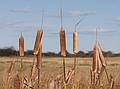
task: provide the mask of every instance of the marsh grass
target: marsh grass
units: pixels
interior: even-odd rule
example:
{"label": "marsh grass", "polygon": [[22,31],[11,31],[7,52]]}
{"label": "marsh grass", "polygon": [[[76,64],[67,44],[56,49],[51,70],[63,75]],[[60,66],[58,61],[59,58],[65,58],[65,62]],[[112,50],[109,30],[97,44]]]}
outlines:
{"label": "marsh grass", "polygon": [[[53,80],[54,80],[58,77],[60,77],[62,74],[62,59],[60,58],[43,58],[43,63],[41,71],[42,71],[41,76],[40,89],[50,89],[50,87],[49,86],[52,81]],[[75,79],[75,83],[76,89],[90,89],[90,72],[91,60],[92,62],[91,58],[77,58],[78,62],[77,60],[77,67]],[[113,76],[115,85],[113,89],[120,89],[120,59],[119,57],[117,58],[107,58],[108,64],[107,69],[108,73],[112,75]],[[11,62],[13,58],[8,58],[10,57],[5,57],[5,61],[4,58],[0,58],[0,82],[2,82],[2,79],[4,75],[4,71],[10,64],[10,60]],[[30,73],[31,70],[33,57],[25,57],[23,61],[23,71],[26,77],[28,77]],[[101,88],[99,89],[107,89],[108,85],[108,81],[107,83],[106,78],[104,75],[101,78]],[[69,70],[73,65],[73,58],[66,58],[66,68]],[[20,62],[16,60],[15,69],[12,71],[14,72],[19,70],[19,64]],[[67,84],[67,89],[72,89],[72,79],[68,85]],[[10,84],[11,84],[11,88],[9,89],[13,89],[13,81],[11,81]],[[37,89],[37,80],[36,83],[34,87],[36,89]],[[2,84],[0,84],[0,89],[2,89]],[[18,59],[16,58],[14,58],[14,59]],[[61,75],[59,76],[57,75]]]}

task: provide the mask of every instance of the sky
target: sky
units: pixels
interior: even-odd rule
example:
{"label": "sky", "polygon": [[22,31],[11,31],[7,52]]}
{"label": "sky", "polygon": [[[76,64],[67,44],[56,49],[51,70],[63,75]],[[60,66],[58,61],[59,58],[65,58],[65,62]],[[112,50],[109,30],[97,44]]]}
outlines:
{"label": "sky", "polygon": [[39,28],[41,27],[42,23],[42,15],[43,17],[43,30],[44,32],[42,42],[42,46],[43,52],[50,52],[48,51],[54,52],[58,52],[60,51],[59,42],[59,33],[61,24],[60,15],[60,8],[62,8],[63,14],[63,21],[62,23],[64,27],[66,34],[66,41],[67,49],[71,54],[72,52],[73,44],[72,33],[74,32],[75,28],[75,24],[81,19],[81,23],[76,27],[78,34],[78,50],[87,51],[88,51],[92,50],[95,43],[96,36],[95,34],[95,30],[99,28],[98,34],[98,39],[100,43],[103,50],[105,51],[120,52],[120,40],[119,42],[120,34],[120,10],[119,12],[120,4],[120,0],[0,0],[0,48],[14,46],[17,51],[19,46],[18,40],[22,32],[24,36],[25,42],[25,50],[33,49],[36,37],[36,33]]}

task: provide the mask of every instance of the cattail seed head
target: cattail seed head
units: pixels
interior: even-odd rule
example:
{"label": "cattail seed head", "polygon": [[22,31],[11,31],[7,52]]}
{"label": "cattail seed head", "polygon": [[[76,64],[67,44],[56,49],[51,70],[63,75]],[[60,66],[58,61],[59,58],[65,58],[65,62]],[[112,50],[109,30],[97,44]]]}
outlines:
{"label": "cattail seed head", "polygon": [[61,27],[60,36],[60,44],[61,56],[66,56],[66,39],[65,32],[63,28],[64,27]]}
{"label": "cattail seed head", "polygon": [[19,56],[22,57],[24,56],[24,38],[21,32],[21,37],[19,39]]}
{"label": "cattail seed head", "polygon": [[79,33],[75,32],[73,34],[73,53],[77,54],[75,53],[77,53],[78,45],[78,34]]}
{"label": "cattail seed head", "polygon": [[43,32],[42,28],[41,30],[38,30],[37,33],[36,39],[34,47],[34,55],[37,55],[39,51],[42,38]]}

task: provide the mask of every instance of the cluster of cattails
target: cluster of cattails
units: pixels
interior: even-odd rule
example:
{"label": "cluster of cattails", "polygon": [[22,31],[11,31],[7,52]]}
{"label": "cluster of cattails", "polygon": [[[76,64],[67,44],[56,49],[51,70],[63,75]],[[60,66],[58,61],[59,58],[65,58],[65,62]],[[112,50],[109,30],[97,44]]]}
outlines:
{"label": "cluster of cattails", "polygon": [[93,57],[92,70],[95,72],[99,73],[101,70],[101,68],[106,66],[106,61],[102,53],[99,42],[97,41],[94,48],[93,53]]}
{"label": "cluster of cattails", "polygon": [[24,56],[24,38],[21,32],[21,37],[19,39],[19,56],[22,57]]}
{"label": "cluster of cattails", "polygon": [[[34,85],[32,82],[36,79],[36,67],[38,70],[38,74],[37,78],[38,82],[38,88],[39,86],[40,70],[40,66],[42,62],[42,42],[43,30],[41,29],[37,31],[37,34],[34,47],[34,53],[33,53],[37,59],[38,60],[34,59],[33,61],[33,64],[31,70],[30,78],[28,80],[27,79],[25,83],[28,88],[28,89],[33,88],[33,84]],[[106,66],[106,61],[102,53],[102,51],[100,45],[98,41],[97,40],[93,50],[93,57],[91,71],[91,79],[92,83],[96,84],[98,77],[98,75],[102,73]],[[66,84],[70,82],[71,79],[73,74],[75,74],[76,59],[75,57],[74,64],[74,68],[66,73],[65,68],[65,61],[64,57],[66,56],[66,38],[65,31],[61,25],[60,36],[60,47],[61,55],[63,58],[63,68],[64,78],[64,82],[62,83],[66,83],[64,85],[64,89],[66,89]],[[10,80],[11,73],[15,63],[15,61],[13,61],[8,69],[6,73],[7,73],[5,79],[3,83],[4,87],[4,89],[8,89]],[[76,56],[78,49],[78,33],[75,31],[73,34],[73,52],[75,55]],[[17,74],[14,79],[14,89],[21,89],[23,82],[21,82],[22,77]],[[22,57],[24,56],[24,38],[22,34],[21,35],[19,39],[19,56]],[[111,81],[113,81],[113,78],[111,78]],[[111,83],[111,86],[113,86],[113,83]]]}
{"label": "cluster of cattails", "polygon": [[63,27],[61,27],[60,34],[60,44],[61,56],[66,56],[66,42],[65,29],[64,31]]}
{"label": "cluster of cattails", "polygon": [[105,69],[106,65],[106,61],[102,53],[102,51],[100,45],[98,41],[97,40],[93,50],[93,58],[92,62],[91,75],[91,82],[92,84],[96,84],[98,80],[99,81],[101,81],[97,79],[100,79],[97,77],[101,77],[100,76]]}

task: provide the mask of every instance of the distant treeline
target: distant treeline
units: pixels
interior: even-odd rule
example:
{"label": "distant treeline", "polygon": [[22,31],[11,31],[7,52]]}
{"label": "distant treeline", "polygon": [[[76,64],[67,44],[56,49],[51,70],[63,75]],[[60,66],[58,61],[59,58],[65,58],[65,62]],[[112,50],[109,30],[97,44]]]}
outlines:
{"label": "distant treeline", "polygon": [[[9,47],[5,48],[0,48],[0,56],[19,56],[19,52],[17,50],[16,51],[14,47]],[[93,53],[93,51],[83,52],[85,51],[80,51],[77,53],[77,57],[92,57]],[[114,53],[110,51],[105,52],[107,51],[103,51],[103,55],[106,57],[119,57],[120,55],[120,53]],[[43,53],[41,54],[45,57],[60,57],[60,51],[59,53],[51,52],[45,52],[47,53]],[[33,50],[29,50],[25,51],[25,56],[32,56],[33,54]],[[71,57],[74,55],[72,54],[67,51],[66,50],[67,56],[67,57]]]}

